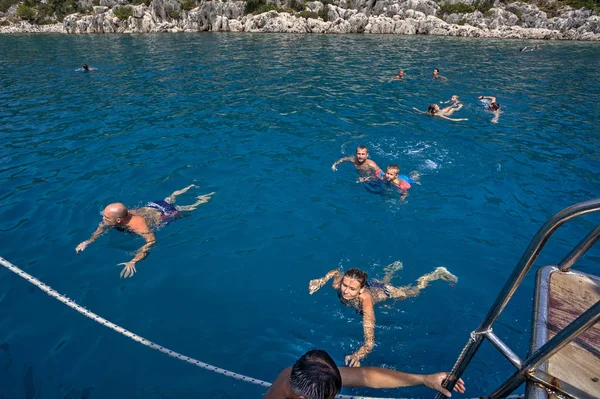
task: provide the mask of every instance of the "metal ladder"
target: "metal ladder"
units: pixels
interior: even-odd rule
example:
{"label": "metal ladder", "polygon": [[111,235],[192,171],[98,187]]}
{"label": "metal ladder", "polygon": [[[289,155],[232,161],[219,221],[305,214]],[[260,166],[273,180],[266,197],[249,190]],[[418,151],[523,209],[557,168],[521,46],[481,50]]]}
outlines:
{"label": "metal ladder", "polygon": [[[484,338],[488,339],[508,360],[518,370],[486,398],[495,399],[506,397],[524,382],[528,382],[526,397],[533,397],[536,386],[541,386],[564,397],[578,399],[591,399],[595,397],[539,369],[548,359],[600,320],[600,301],[598,301],[548,341],[528,356],[524,361],[493,333],[493,326],[532,266],[551,235],[564,223],[584,214],[600,211],[600,198],[571,206],[557,213],[542,226],[533,239],[479,327],[473,332],[458,358],[443,387],[451,391],[456,382],[462,375],[483,342]],[[571,267],[600,237],[600,226],[597,226],[562,260],[558,267],[562,271],[568,271]],[[444,398],[443,394],[437,394],[436,399]],[[536,333],[535,328],[532,335]]]}

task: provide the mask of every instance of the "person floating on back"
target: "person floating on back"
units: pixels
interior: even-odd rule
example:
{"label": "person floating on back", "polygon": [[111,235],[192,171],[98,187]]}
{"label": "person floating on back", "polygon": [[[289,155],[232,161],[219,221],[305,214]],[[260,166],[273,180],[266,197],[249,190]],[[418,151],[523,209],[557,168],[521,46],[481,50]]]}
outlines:
{"label": "person floating on back", "polygon": [[354,367],[360,366],[360,361],[366,357],[373,349],[375,342],[374,332],[375,328],[375,322],[374,305],[389,299],[403,300],[409,298],[418,296],[421,290],[428,286],[431,281],[441,279],[450,283],[458,283],[458,278],[443,267],[438,267],[434,271],[419,278],[415,287],[411,285],[400,287],[389,285],[394,273],[402,268],[402,262],[396,262],[386,267],[386,276],[381,280],[368,280],[368,276],[364,271],[354,268],[350,269],[343,274],[337,269],[329,271],[324,277],[309,281],[309,294],[314,294],[332,278],[334,278],[332,285],[342,303],[347,306],[354,307],[363,318],[364,344],[354,353],[345,357],[345,364]]}
{"label": "person floating on back", "polygon": [[332,166],[332,171],[337,171],[337,165],[343,162],[351,162],[355,167],[361,174],[371,174],[379,170],[378,166],[373,160],[368,159],[369,155],[368,148],[365,146],[359,146],[356,150],[356,155],[352,157],[344,157],[335,162]]}
{"label": "person floating on back", "polygon": [[487,104],[486,108],[487,110],[492,112],[494,116],[493,117],[491,121],[493,123],[497,123],[499,119],[500,113],[500,105],[497,101],[496,97],[490,96],[479,96],[478,99],[481,100],[487,100],[491,101]]}
{"label": "person floating on back", "polygon": [[[360,367],[356,368],[338,367],[327,352],[315,349],[309,351],[300,357],[293,366],[285,369],[281,372],[267,392],[264,399],[334,399],[343,386],[350,387],[393,388],[422,385],[440,392],[449,398],[452,394],[442,387],[442,383],[447,379],[448,375],[445,371],[427,375],[423,374],[413,374],[377,367]],[[458,379],[453,390],[462,393],[466,391],[463,379]]]}
{"label": "person floating on back", "polygon": [[414,110],[422,114],[425,114],[430,116],[442,118],[447,120],[456,121],[464,121],[469,120],[466,118],[450,118],[449,115],[452,115],[456,111],[460,110],[464,105],[460,104],[456,107],[451,106],[445,107],[442,111],[437,104],[429,104],[427,111],[421,111],[413,107]]}
{"label": "person floating on back", "polygon": [[103,210],[103,219],[96,230],[89,239],[79,244],[76,248],[77,253],[84,251],[90,243],[94,241],[110,228],[115,228],[120,231],[126,231],[140,235],[147,242],[136,253],[131,261],[118,264],[125,265],[119,277],[124,278],[132,277],[136,272],[136,263],[142,260],[149,254],[149,250],[156,242],[155,236],[151,229],[166,224],[175,219],[181,217],[181,213],[195,210],[200,205],[208,202],[214,192],[196,197],[198,201],[191,205],[181,206],[175,206],[176,198],[193,187],[198,188],[194,184],[183,189],[173,192],[170,196],[161,201],[148,202],[146,206],[135,209],[129,209],[121,203],[112,203]]}

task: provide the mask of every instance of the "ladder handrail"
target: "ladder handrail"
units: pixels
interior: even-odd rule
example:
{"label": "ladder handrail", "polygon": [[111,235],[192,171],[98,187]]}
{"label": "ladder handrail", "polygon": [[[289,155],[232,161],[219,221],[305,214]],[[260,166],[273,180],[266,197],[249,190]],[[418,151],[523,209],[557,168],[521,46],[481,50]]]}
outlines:
{"label": "ladder handrail", "polygon": [[[445,389],[452,390],[456,382],[462,375],[485,338],[485,333],[489,331],[510,300],[539,255],[544,246],[551,236],[561,225],[570,220],[587,213],[600,211],[600,197],[570,206],[557,213],[546,222],[538,231],[530,243],[481,324],[473,333],[459,356],[444,385]],[[575,249],[567,258],[578,258],[589,246],[583,248],[578,245],[579,253]],[[593,231],[583,241],[594,243],[589,239],[596,230]],[[435,399],[442,399],[444,395],[438,394]]]}

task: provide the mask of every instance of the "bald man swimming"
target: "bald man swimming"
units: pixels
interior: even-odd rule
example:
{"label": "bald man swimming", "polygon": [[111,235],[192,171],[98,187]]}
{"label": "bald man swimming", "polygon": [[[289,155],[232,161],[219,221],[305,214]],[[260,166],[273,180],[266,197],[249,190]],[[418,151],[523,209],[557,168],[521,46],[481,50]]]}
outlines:
{"label": "bald man swimming", "polygon": [[115,228],[121,231],[128,231],[142,236],[146,242],[136,253],[132,261],[117,264],[125,266],[120,274],[121,279],[131,277],[136,273],[135,264],[145,258],[156,241],[155,236],[151,229],[161,226],[181,216],[181,212],[193,211],[200,205],[210,200],[214,192],[196,197],[198,201],[191,205],[181,206],[175,206],[176,197],[197,186],[193,184],[183,189],[176,191],[162,201],[149,202],[146,206],[136,209],[128,209],[123,203],[112,203],[103,210],[103,219],[96,230],[89,239],[79,244],[76,248],[77,253],[83,251],[105,231],[110,228]]}

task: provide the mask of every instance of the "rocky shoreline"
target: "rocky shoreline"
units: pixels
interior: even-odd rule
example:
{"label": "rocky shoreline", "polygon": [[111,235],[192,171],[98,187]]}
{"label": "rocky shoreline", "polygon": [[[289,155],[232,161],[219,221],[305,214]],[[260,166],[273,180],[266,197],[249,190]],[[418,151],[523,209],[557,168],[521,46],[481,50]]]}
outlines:
{"label": "rocky shoreline", "polygon": [[[65,17],[62,24],[36,25],[21,21],[14,23],[14,10],[0,16],[0,33],[62,33],[75,34],[120,33],[185,32],[242,32],[339,34],[348,33],[383,34],[402,34],[407,35],[422,34],[443,36],[551,40],[569,40],[600,41],[600,15],[589,10],[575,10],[565,6],[552,18],[533,4],[517,2],[506,4],[497,1],[485,14],[479,11],[461,14],[440,14],[440,5],[432,0],[355,0],[350,4],[349,0],[336,0],[331,4],[325,4],[319,1],[306,2],[304,15],[292,12],[279,12],[274,10],[259,14],[244,14],[246,1],[197,1],[192,9],[183,9],[177,0],[153,0],[148,4],[131,5],[125,0],[100,0],[97,7],[92,5],[92,0],[79,0],[89,3],[90,14],[72,14]],[[275,6],[282,9],[290,6],[283,1],[276,0]],[[127,8],[126,19],[117,11]],[[326,20],[316,17],[326,12]]]}

